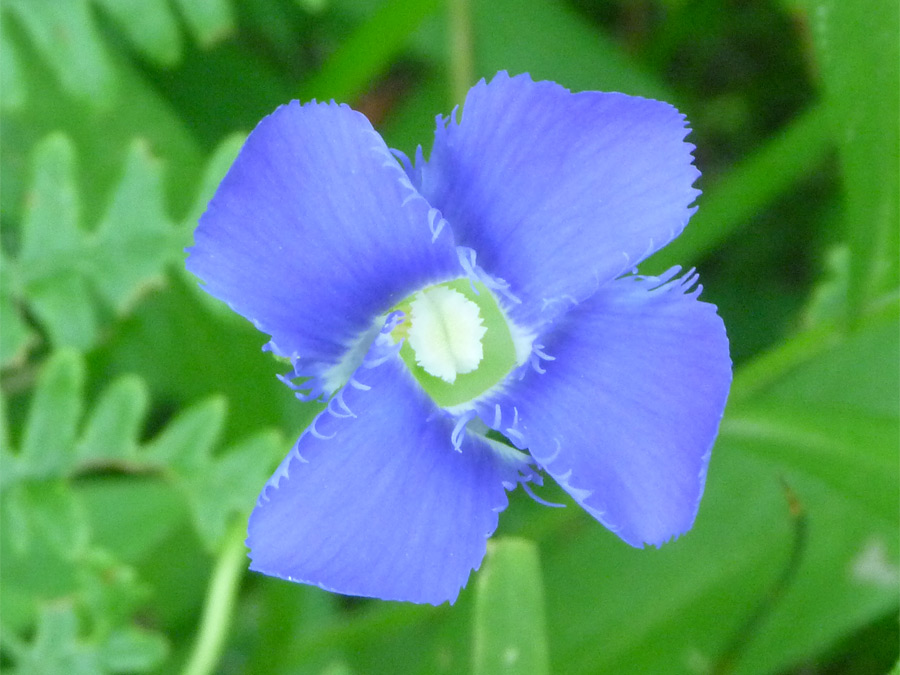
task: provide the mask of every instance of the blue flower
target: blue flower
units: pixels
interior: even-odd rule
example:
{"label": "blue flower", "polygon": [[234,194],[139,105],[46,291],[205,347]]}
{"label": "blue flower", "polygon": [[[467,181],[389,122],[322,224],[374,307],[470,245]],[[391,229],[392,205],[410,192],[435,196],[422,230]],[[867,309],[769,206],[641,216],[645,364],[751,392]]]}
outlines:
{"label": "blue flower", "polygon": [[[638,276],[634,266],[680,234],[693,211],[696,177],[684,117],[666,103],[610,93],[571,93],[557,84],[501,73],[469,91],[460,120],[439,117],[430,159],[393,154],[363,116],[343,105],[291,102],[264,119],[251,134],[200,221],[186,266],[217,296],[271,337],[266,348],[294,364],[288,380],[302,398],[327,400],[327,407],[307,429],[263,490],[250,520],[248,541],[253,570],[347,594],[438,604],[455,600],[473,568],[479,566],[510,490],[549,474],[590,514],[632,546],[659,545],[693,526],[731,377],[727,337],[714,306],[699,301],[696,275]],[[496,430],[516,447],[498,442]]]}

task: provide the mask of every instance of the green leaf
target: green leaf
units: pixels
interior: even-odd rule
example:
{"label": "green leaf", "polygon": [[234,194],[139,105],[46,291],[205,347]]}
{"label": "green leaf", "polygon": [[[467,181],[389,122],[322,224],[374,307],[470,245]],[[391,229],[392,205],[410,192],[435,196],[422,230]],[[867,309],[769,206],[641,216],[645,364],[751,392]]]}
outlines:
{"label": "green leaf", "polygon": [[71,144],[63,134],[54,134],[47,137],[34,151],[32,157],[32,188],[26,206],[19,259],[28,265],[40,265],[41,261],[54,254],[61,255],[77,246],[81,237],[78,224],[79,210],[77,190],[74,179],[74,152]]}
{"label": "green leaf", "polygon": [[151,157],[147,144],[137,140],[132,146],[126,162],[124,174],[113,196],[108,210],[96,232],[83,243],[89,256],[87,271],[97,289],[116,310],[124,312],[128,306],[149,284],[160,282],[163,269],[168,262],[181,259],[181,237],[173,228],[164,209],[160,166]]}
{"label": "green leaf", "polygon": [[9,39],[5,21],[0,27],[0,85],[3,89],[0,93],[0,106],[4,111],[17,109],[23,105],[26,95],[26,86],[18,56]]}
{"label": "green leaf", "polygon": [[148,406],[149,398],[146,386],[142,380],[134,376],[123,376],[111,384],[102,394],[88,419],[81,437],[75,449],[76,460],[80,462],[102,462],[114,460],[125,462],[138,460],[137,450],[138,446],[137,442]]}
{"label": "green leaf", "polygon": [[97,367],[108,373],[139,373],[148,383],[155,399],[174,401],[195,401],[216,395],[225,395],[230,405],[226,434],[235,439],[264,427],[279,427],[299,433],[321,409],[321,403],[299,403],[293,393],[272,375],[283,367],[260,349],[267,339],[252,324],[230,310],[227,305],[199,290],[197,278],[185,273],[174,278],[166,289],[149,297],[133,314],[121,324],[109,346],[100,356]]}
{"label": "green leaf", "polygon": [[491,675],[506,673],[541,675],[550,672],[542,581],[537,548],[532,542],[519,539],[503,538],[488,542],[488,551],[483,568],[476,578],[476,598],[474,624],[473,673],[477,675]]}
{"label": "green leaf", "polygon": [[897,440],[900,435],[900,427],[896,419],[868,415],[844,408],[815,408],[797,403],[790,405],[780,402],[741,407],[725,420],[720,434],[736,448],[765,457],[774,462],[795,468],[820,479],[840,493],[868,507],[880,518],[887,521],[900,522],[900,469],[897,464]]}
{"label": "green leaf", "polygon": [[[202,164],[201,150],[192,131],[175,109],[170,99],[159,91],[148,78],[146,69],[140,69],[132,54],[121,48],[111,51],[111,58],[115,84],[110,101],[100,107],[95,100],[76,97],[61,86],[34,49],[14,17],[4,12],[3,27],[18,58],[27,87],[27,96],[23,106],[5,114],[3,122],[5,135],[0,154],[5,180],[2,195],[4,227],[16,232],[21,228],[22,205],[27,204],[25,178],[31,173],[27,166],[38,143],[52,134],[61,132],[72,141],[76,149],[75,158],[89,158],[89,163],[79,167],[78,187],[82,224],[90,228],[99,221],[118,182],[130,147],[135,138],[143,138],[166,163],[166,197],[175,213],[186,209]],[[109,34],[110,22],[105,20],[103,33]],[[4,236],[4,247],[11,241]]]}
{"label": "green leaf", "polygon": [[38,477],[61,477],[71,468],[74,459],[72,449],[82,411],[82,399],[85,373],[82,359],[73,351],[63,350],[55,354],[45,363],[38,380],[24,430],[19,454],[16,456],[17,474]]}
{"label": "green leaf", "polygon": [[[183,503],[189,507],[196,528],[208,549],[217,551],[234,514],[247,512],[283,450],[279,435],[269,432],[250,437],[220,455],[213,453],[224,424],[225,404],[220,396],[192,407],[167,425],[148,444],[138,442],[149,401],[145,384],[135,376],[122,376],[106,387],[82,423],[81,416],[84,367],[79,353],[61,350],[51,357],[40,372],[18,453],[10,445],[3,425],[3,489],[0,500],[0,578],[5,590],[0,598],[5,624],[17,633],[27,634],[41,603],[63,597],[74,598],[79,610],[89,616],[90,638],[65,636],[68,646],[91,660],[92,672],[133,672],[155,667],[167,654],[159,636],[135,629],[129,622],[146,595],[134,571],[97,547],[98,540],[138,564],[185,522]],[[64,668],[76,668],[64,653],[46,654],[44,644],[34,640],[17,659],[24,664],[36,652],[49,662],[60,658]],[[122,490],[116,492],[110,471],[119,471]],[[163,480],[173,486],[162,492],[157,488]]]}
{"label": "green leaf", "polygon": [[82,350],[89,349],[98,338],[100,320],[88,285],[84,279],[73,272],[61,270],[51,276],[29,280],[25,289],[25,298],[39,321],[45,326],[50,341],[56,346],[76,348]]}
{"label": "green leaf", "polygon": [[37,49],[56,72],[63,86],[79,98],[108,103],[114,84],[112,69],[107,51],[98,36],[87,0],[67,0],[62,2],[51,0],[7,0],[6,5],[21,23]]}
{"label": "green leaf", "polygon": [[284,453],[280,437],[272,432],[265,432],[247,439],[236,446],[228,449],[217,458],[209,458],[205,466],[199,466],[184,475],[186,493],[192,504],[197,531],[209,550],[214,550],[225,535],[229,516],[235,513],[246,513],[255,500],[275,464]]}
{"label": "green leaf", "polygon": [[187,507],[174,486],[166,483],[157,477],[139,477],[131,475],[108,475],[96,478],[80,480],[77,485],[77,491],[84,504],[92,525],[94,537],[98,544],[111,551],[121,560],[130,564],[140,564],[174,531],[188,522],[189,515]]}
{"label": "green leaf", "polygon": [[[782,402],[837,409],[894,419],[900,418],[900,374],[896,366],[900,358],[900,335],[896,329],[900,318],[900,303],[892,302],[875,314],[866,317],[858,327],[847,334],[831,331],[822,348],[814,346],[810,348],[809,358],[804,358],[804,336],[800,336],[785,344],[780,350],[791,346],[794,341],[799,342],[801,347],[793,363],[784,364],[788,369],[757,394],[757,401],[761,397]],[[763,361],[760,365],[772,371],[776,364]],[[742,371],[735,380],[738,385],[744,377]]]}
{"label": "green leaf", "polygon": [[529,72],[536,79],[551,79],[575,90],[593,90],[620,91],[673,102],[676,97],[661,82],[632,63],[612,40],[584,22],[566,5],[541,0],[472,0],[476,73],[477,77],[490,77],[499,70],[507,69],[510,73]]}
{"label": "green leaf", "polygon": [[898,660],[898,661],[888,674],[889,675],[900,675],[900,660]]}
{"label": "green leaf", "polygon": [[78,563],[86,555],[89,534],[88,525],[82,506],[76,495],[61,481],[29,481],[18,483],[6,489],[0,497],[0,578],[4,591],[0,598],[0,605],[5,627],[24,631],[31,623],[41,601],[72,594],[79,588]]}
{"label": "green leaf", "polygon": [[159,280],[166,264],[181,258],[182,239],[165,214],[159,168],[150,157],[145,144],[137,142],[132,146],[122,178],[113,195],[105,217],[95,232],[85,232],[78,225],[78,201],[74,179],[74,152],[71,140],[60,134],[53,134],[39,144],[34,155],[34,188],[26,211],[20,255],[11,264],[25,303],[30,304],[54,344],[87,349],[99,338],[99,311],[96,295],[103,299],[105,305],[122,314],[148,286]]}
{"label": "green leaf", "polygon": [[848,299],[851,316],[858,316],[871,301],[900,284],[900,262],[897,255],[900,244],[898,196],[900,140],[900,34],[897,30],[900,12],[895,0],[866,0],[850,3],[839,0],[812,0],[810,4],[824,87],[833,132],[838,144],[844,180],[846,239],[850,249],[850,283]]}
{"label": "green leaf", "polygon": [[213,456],[213,449],[223,429],[225,417],[225,403],[223,398],[214,398],[190,408],[168,425],[164,431],[146,446],[145,455],[149,460],[169,466],[191,506],[197,532],[210,551],[215,551],[225,534],[228,520],[234,513],[243,513],[249,510],[271,471],[284,454],[280,437],[270,431],[249,438],[218,456]]}
{"label": "green leaf", "polygon": [[630,672],[658,673],[712,671],[725,650],[744,629],[747,619],[783,573],[794,545],[795,529],[781,481],[790,485],[808,515],[809,531],[795,576],[785,595],[743,641],[734,671],[744,675],[780,672],[818,652],[896,606],[897,577],[869,571],[864,562],[880,551],[880,570],[895,567],[898,554],[896,527],[877,518],[820,482],[790,468],[747,454],[723,437],[715,448],[700,514],[692,531],[658,550],[629,548],[581,511],[541,514],[553,526],[542,539],[541,552],[554,652],[554,670],[575,674]]}
{"label": "green leaf", "polygon": [[234,514],[248,512],[267,477],[285,452],[280,436],[272,432],[263,432],[247,438],[220,454],[214,452],[225,424],[226,408],[224,397],[215,397],[189,408],[174,419],[146,444],[140,445],[139,439],[148,405],[147,387],[141,379],[127,375],[118,378],[104,390],[88,415],[80,435],[84,367],[79,354],[63,350],[54,355],[44,366],[35,391],[18,454],[4,444],[3,467],[4,486],[15,485],[29,478],[61,479],[96,470],[113,470],[161,475],[179,487],[191,508],[198,533],[210,550],[215,550],[224,534],[227,522]]}
{"label": "green leaf", "polygon": [[10,518],[10,541],[13,556],[24,557],[26,553],[44,545],[59,557],[72,561],[84,554],[87,549],[88,537],[87,525],[81,505],[65,484],[59,481],[29,481],[16,486],[9,492],[5,506]]}
{"label": "green leaf", "polygon": [[113,631],[98,649],[98,656],[103,668],[110,672],[117,673],[145,672],[154,669],[164,661],[168,653],[168,643],[158,634],[132,626]]}
{"label": "green leaf", "polygon": [[[117,560],[114,555],[101,548],[92,530],[91,547],[87,555],[78,561],[79,592],[77,597],[80,605],[91,618],[91,631],[93,635],[104,636],[120,627],[130,626],[130,622],[136,610],[140,609],[149,596],[149,588],[139,578],[134,568]],[[82,493],[75,485],[79,502],[83,505]],[[88,518],[89,525],[93,526],[94,522]]]}
{"label": "green leaf", "polygon": [[181,60],[182,48],[178,23],[169,3],[165,0],[93,0],[94,3],[107,12],[134,47],[156,64],[165,67],[175,66]]}
{"label": "green leaf", "polygon": [[33,332],[23,319],[14,299],[14,292],[15,282],[12,277],[5,255],[0,250],[0,365],[8,365],[24,359],[29,346],[33,339]]}
{"label": "green leaf", "polygon": [[343,42],[314,76],[303,85],[299,98],[305,101],[314,98],[347,101],[358,97],[372,80],[386,70],[391,61],[408,43],[411,35],[425,18],[437,10],[439,5],[438,0],[386,0]]}
{"label": "green leaf", "polygon": [[166,426],[164,430],[145,446],[144,452],[147,458],[159,464],[172,467],[176,472],[187,473],[199,470],[211,453],[221,434],[226,414],[226,401],[221,397],[215,397],[187,409]]}
{"label": "green leaf", "polygon": [[234,18],[228,0],[207,0],[200,2],[193,0],[177,0],[177,5],[189,28],[200,45],[208,48],[229,35],[234,30]]}
{"label": "green leaf", "polygon": [[74,153],[70,143],[62,134],[53,134],[34,150],[32,190],[26,207],[22,232],[22,245],[18,258],[12,262],[23,295],[31,305],[40,322],[44,324],[52,342],[60,346],[88,347],[96,337],[97,321],[88,289],[72,267],[79,259],[77,252],[82,235],[78,227],[78,200],[74,178]]}
{"label": "green leaf", "polygon": [[[101,39],[90,4],[94,4],[109,17],[133,48],[160,67],[174,67],[182,58],[182,48],[178,15],[167,0],[67,0],[60,2],[49,0],[8,0],[7,4],[15,13],[33,43],[55,72],[66,89],[82,99],[108,104],[116,86],[114,70],[105,41]],[[178,0],[179,10],[198,42],[208,48],[231,33],[234,27],[234,19],[228,0]]]}
{"label": "green leaf", "polygon": [[20,655],[15,672],[25,675],[37,674],[44,675],[96,675],[99,671],[95,656],[78,639],[78,619],[74,608],[70,603],[48,605],[43,607],[39,617],[35,638],[29,649]]}
{"label": "green leaf", "polygon": [[128,627],[114,631],[100,644],[93,640],[85,638],[80,627],[76,608],[70,601],[45,605],[41,610],[34,639],[30,646],[17,654],[17,663],[14,672],[24,675],[103,675],[115,673],[129,673],[146,672],[161,664],[168,651],[167,644],[161,636],[135,627]]}
{"label": "green leaf", "polygon": [[208,159],[193,204],[183,222],[185,229],[193,231],[199,219],[203,214],[219,185],[236,158],[246,139],[246,134],[236,133],[228,136],[219,143]]}
{"label": "green leaf", "polygon": [[709,186],[698,200],[699,208],[682,235],[651,258],[640,269],[647,274],[659,273],[677,264],[686,265],[694,264],[725,241],[727,237],[752,222],[753,216],[819,166],[825,157],[830,145],[829,120],[825,108],[816,106],[810,109],[795,119],[753,153],[743,159]]}

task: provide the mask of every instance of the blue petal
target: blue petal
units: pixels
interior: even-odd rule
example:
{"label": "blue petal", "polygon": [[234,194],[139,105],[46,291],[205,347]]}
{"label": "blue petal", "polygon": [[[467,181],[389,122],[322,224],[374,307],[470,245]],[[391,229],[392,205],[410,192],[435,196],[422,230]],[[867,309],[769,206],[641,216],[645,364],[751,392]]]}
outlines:
{"label": "blue petal", "polygon": [[518,479],[517,468],[476,436],[463,435],[457,451],[450,440],[455,421],[436,407],[412,379],[399,357],[374,358],[370,357],[302,437],[263,492],[249,522],[252,570],[346,594],[434,604],[455,600],[473,568],[478,568],[485,553],[486,541],[497,526],[498,515],[508,503],[504,487],[511,489]]}
{"label": "blue petal", "polygon": [[693,210],[688,208],[699,192],[691,187],[699,173],[692,164],[692,146],[682,141],[688,132],[683,116],[666,103],[613,93],[587,92],[573,94],[553,82],[534,82],[525,74],[512,78],[501,72],[489,83],[480,82],[468,94],[460,122],[439,123],[429,163],[410,172],[425,197],[445,215],[459,244],[477,251],[479,265],[490,274],[505,279],[523,303],[510,311],[521,325],[534,326],[554,318],[595,291],[598,285],[631,270],[637,263],[675,238],[684,228]]}
{"label": "blue petal", "polygon": [[295,101],[279,108],[255,127],[201,219],[186,267],[205,282],[206,291],[223,300],[273,338],[271,348],[279,355],[335,364],[372,325],[374,318],[420,287],[459,276],[459,265],[449,228],[437,233],[441,215],[423,200],[364,116],[335,103],[301,105]]}
{"label": "blue petal", "polygon": [[696,276],[660,284],[664,279],[628,277],[611,282],[569,313],[562,324],[544,339],[542,362],[526,365],[523,379],[511,381],[502,393],[480,403],[483,420],[522,447],[590,513],[631,545],[659,544],[690,529],[697,513],[711,451],[730,387],[731,373],[727,336],[714,306],[695,300],[700,288],[688,292]]}

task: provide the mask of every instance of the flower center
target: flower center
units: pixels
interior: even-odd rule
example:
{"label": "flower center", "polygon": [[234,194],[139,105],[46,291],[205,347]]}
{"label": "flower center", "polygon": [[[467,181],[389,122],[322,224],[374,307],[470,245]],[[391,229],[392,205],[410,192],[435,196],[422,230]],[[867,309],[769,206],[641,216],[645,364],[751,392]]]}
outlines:
{"label": "flower center", "polygon": [[403,311],[407,317],[390,333],[395,341],[405,338],[400,354],[414,376],[437,404],[443,407],[451,407],[471,400],[501,381],[516,364],[516,351],[507,319],[489,289],[479,282],[472,283],[466,278],[431,286],[419,291],[397,305],[396,309]]}
{"label": "flower center", "polygon": [[416,363],[428,373],[450,383],[454,383],[458,374],[475,371],[483,357],[482,339],[487,329],[483,324],[478,305],[455,290],[440,285],[418,293],[410,304],[410,326],[407,339],[415,354]]}

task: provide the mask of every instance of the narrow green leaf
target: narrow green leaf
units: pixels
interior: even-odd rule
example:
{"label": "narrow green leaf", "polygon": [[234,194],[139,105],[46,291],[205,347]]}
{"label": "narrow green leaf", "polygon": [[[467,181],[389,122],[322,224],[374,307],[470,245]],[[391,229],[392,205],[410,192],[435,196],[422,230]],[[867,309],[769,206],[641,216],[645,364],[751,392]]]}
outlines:
{"label": "narrow green leaf", "polygon": [[123,376],[106,388],[93,409],[75,451],[78,463],[115,460],[124,461],[137,461],[137,443],[149,402],[147,387],[141,379],[135,376]]}
{"label": "narrow green leaf", "polygon": [[34,476],[60,476],[72,465],[70,450],[76,436],[77,427],[82,411],[82,399],[85,374],[83,362],[75,351],[61,350],[52,356],[43,366],[32,400],[24,431],[18,458],[24,472]]}
{"label": "narrow green leaf", "polygon": [[752,222],[753,216],[775,199],[786,192],[799,180],[814,170],[823,161],[830,146],[830,129],[827,111],[821,107],[813,107],[795,119],[783,130],[709,186],[698,200],[699,209],[692,218],[684,234],[651,258],[640,268],[646,273],[658,273],[676,264],[689,265],[694,264],[720,244],[730,235]]}
{"label": "narrow green leaf", "polygon": [[474,621],[473,674],[478,675],[497,675],[503,673],[539,675],[550,673],[549,664],[543,588],[537,549],[533,543],[525,540],[505,538],[488,541],[488,551],[483,568],[476,577],[476,600]]}
{"label": "narrow green leaf", "polygon": [[499,70],[507,70],[511,73],[528,72],[536,79],[551,79],[575,90],[591,90],[620,91],[675,102],[675,96],[658,80],[632,63],[615,42],[586,23],[568,5],[541,0],[472,0],[476,77],[490,77]]}
{"label": "narrow green leaf", "polygon": [[[833,331],[825,349],[812,346],[807,348],[810,353],[803,354],[804,340],[799,338],[801,348],[787,371],[782,371],[780,378],[770,384],[766,392],[770,400],[777,400],[790,405],[799,403],[812,407],[825,407],[893,419],[900,417],[900,370],[896,367],[900,359],[900,332],[896,329],[900,321],[900,302],[892,302],[879,312],[865,317],[855,330],[840,334]],[[735,381],[743,381],[744,373],[742,369]],[[767,366],[765,361],[754,368]],[[769,366],[778,366],[770,361]]]}
{"label": "narrow green leaf", "polygon": [[671,673],[710,672],[755,607],[781,575],[789,559],[796,533],[782,482],[788,483],[808,515],[809,531],[794,580],[779,603],[752,634],[743,636],[744,647],[733,672],[749,675],[789,672],[792,665],[808,660],[896,606],[898,585],[896,569],[898,551],[897,528],[829,487],[818,478],[738,449],[726,435],[716,445],[700,512],[692,531],[658,549],[631,549],[583,513],[569,509],[545,513],[555,526],[547,529],[541,545],[549,617],[554,617],[552,638],[556,670],[576,675],[599,673]]}
{"label": "narrow green leaf", "polygon": [[369,18],[344,40],[319,71],[302,86],[299,98],[305,101],[315,98],[326,100],[351,101],[364,92],[367,85],[376,77],[384,72],[391,61],[408,43],[410,36],[419,26],[425,18],[437,10],[440,4],[437,0],[385,0]]}
{"label": "narrow green leaf", "polygon": [[850,249],[850,271],[849,304],[851,315],[855,318],[873,299],[900,284],[900,227],[900,209],[897,185],[900,181],[900,77],[900,5],[894,0],[861,0],[857,2],[838,0],[812,0],[814,39],[818,48],[831,126],[839,148],[845,188],[846,239]]}
{"label": "narrow green leaf", "polygon": [[900,432],[897,420],[869,415],[844,408],[813,408],[807,405],[790,405],[781,402],[743,407],[733,412],[723,423],[720,435],[742,451],[763,456],[775,462],[792,467],[818,478],[844,495],[864,505],[880,518],[898,524],[900,519],[900,471],[897,461],[897,442]]}
{"label": "narrow green leaf", "polygon": [[[885,362],[896,350],[885,352],[878,350],[866,352],[871,335],[865,328],[869,326],[881,336],[875,339],[879,343],[886,337],[885,344],[896,343],[896,324],[900,316],[900,305],[894,301],[866,318],[866,324],[849,337],[828,325],[823,325],[801,332],[742,366],[735,374],[729,399],[729,405],[751,400],[767,392],[780,390],[786,397],[791,398],[796,387],[801,383],[807,393],[824,392],[826,380],[818,375],[830,372],[839,372],[841,378],[849,378],[854,386],[848,386],[838,378],[827,378],[827,393],[825,397],[815,397],[817,401],[839,400],[836,396],[839,392],[844,400],[864,398],[870,403],[880,402],[880,410],[890,410],[895,398],[878,399],[877,393],[883,386],[894,393],[898,389],[890,384],[897,381],[894,365],[883,367]],[[826,354],[837,355],[839,370],[823,370],[815,360]],[[787,376],[794,373],[804,373],[802,380],[785,383]],[[849,341],[853,348],[846,354],[839,349]],[[876,371],[879,376],[867,382],[866,376]],[[867,358],[859,359],[860,354],[868,354]]]}
{"label": "narrow green leaf", "polygon": [[838,244],[830,249],[826,255],[821,277],[811,293],[803,314],[803,324],[807,327],[815,327],[823,324],[830,325],[840,324],[846,315],[846,307],[849,290],[849,248],[844,244]]}

